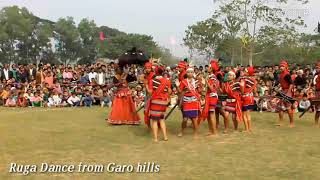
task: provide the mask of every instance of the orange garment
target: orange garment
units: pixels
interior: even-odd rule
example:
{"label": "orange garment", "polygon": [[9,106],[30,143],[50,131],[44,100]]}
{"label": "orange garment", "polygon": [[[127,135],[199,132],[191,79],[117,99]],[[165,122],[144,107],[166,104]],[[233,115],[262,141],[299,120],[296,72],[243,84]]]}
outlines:
{"label": "orange garment", "polygon": [[49,87],[53,87],[53,76],[48,76],[50,77],[46,76],[44,79],[44,82],[47,83],[48,83]]}

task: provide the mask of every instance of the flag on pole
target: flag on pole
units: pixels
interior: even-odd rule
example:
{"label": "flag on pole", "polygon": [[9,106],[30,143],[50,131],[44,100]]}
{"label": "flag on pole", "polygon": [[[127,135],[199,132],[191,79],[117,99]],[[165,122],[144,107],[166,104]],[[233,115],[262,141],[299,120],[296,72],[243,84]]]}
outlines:
{"label": "flag on pole", "polygon": [[100,40],[103,41],[106,39],[104,33],[102,32],[100,32]]}

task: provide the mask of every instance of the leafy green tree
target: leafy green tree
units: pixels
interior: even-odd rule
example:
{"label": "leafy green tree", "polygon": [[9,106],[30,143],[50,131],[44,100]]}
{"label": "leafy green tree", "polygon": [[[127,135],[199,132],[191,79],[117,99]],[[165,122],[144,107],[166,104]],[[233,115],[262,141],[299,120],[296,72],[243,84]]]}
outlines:
{"label": "leafy green tree", "polygon": [[61,62],[66,63],[64,64],[75,62],[78,60],[81,48],[81,40],[79,32],[72,17],[69,17],[65,18],[61,18],[56,22],[54,30],[55,32],[54,37],[58,40],[59,44],[56,51]]}
{"label": "leafy green tree", "polygon": [[81,44],[80,59],[78,63],[83,64],[92,63],[96,60],[98,52],[98,48],[99,38],[98,33],[99,35],[99,30],[96,25],[94,21],[92,19],[91,21],[87,19],[82,19],[78,26],[78,29],[80,34],[81,40]]}

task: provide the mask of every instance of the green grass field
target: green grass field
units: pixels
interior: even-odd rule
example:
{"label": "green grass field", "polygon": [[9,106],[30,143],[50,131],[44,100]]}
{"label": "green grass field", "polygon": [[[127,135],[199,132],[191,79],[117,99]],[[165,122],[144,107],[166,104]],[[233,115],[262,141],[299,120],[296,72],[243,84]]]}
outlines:
{"label": "green grass field", "polygon": [[[272,113],[254,113],[253,117],[254,133],[252,134],[230,132],[226,135],[220,133],[218,138],[206,138],[207,125],[202,123],[200,139],[193,139],[191,127],[187,130],[188,134],[182,138],[176,136],[180,126],[181,116],[177,110],[167,122],[169,137],[169,142],[161,141],[157,144],[153,143],[151,136],[144,125],[136,126],[107,126],[105,119],[107,113],[106,109],[96,107],[89,109],[84,108],[74,109],[70,108],[62,109],[12,109],[0,108],[0,179],[121,179],[159,179],[163,180],[196,179],[243,179],[247,180],[270,179],[320,179],[320,129],[313,127],[313,114],[306,114],[302,120],[296,120],[296,128],[292,129],[286,127],[275,127],[274,124],[277,119],[277,115]],[[81,161],[85,164],[107,164],[113,162],[120,164],[130,164],[135,165],[140,162],[153,162],[160,165],[160,173],[110,173],[106,172],[100,173],[33,173],[26,176],[19,174],[9,174],[9,167],[12,162],[25,165],[30,164],[39,165],[44,162],[51,164],[71,164],[78,165]]]}

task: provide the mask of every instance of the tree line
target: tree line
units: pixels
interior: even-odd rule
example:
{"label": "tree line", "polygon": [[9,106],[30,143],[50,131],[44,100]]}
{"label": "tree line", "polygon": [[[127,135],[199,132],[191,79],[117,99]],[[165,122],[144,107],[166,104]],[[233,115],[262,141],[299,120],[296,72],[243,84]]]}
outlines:
{"label": "tree line", "polygon": [[[93,20],[83,19],[77,25],[72,17],[61,18],[56,22],[40,18],[34,15],[26,8],[20,8],[17,6],[3,7],[0,12],[0,63],[7,63],[11,62],[21,64],[42,62],[47,64],[47,62],[56,64],[61,63],[75,63],[79,64],[92,63],[99,58],[117,59],[121,55],[134,47],[143,51],[150,57],[158,58],[161,57],[163,63],[168,64],[175,62],[175,58],[171,54],[169,50],[158,45],[151,36],[139,34],[130,34],[105,26],[98,27]],[[101,33],[105,36],[101,40]]]}
{"label": "tree line", "polygon": [[[217,5],[220,5],[211,17],[188,27],[185,34],[184,43],[188,48],[191,55],[199,54],[206,56],[208,60],[214,57],[221,59],[225,64],[232,65],[238,64],[247,65],[270,65],[278,63],[280,59],[286,59],[291,62],[305,64],[312,63],[320,59],[320,29],[318,26],[318,32],[313,34],[301,33],[300,31],[307,26],[303,19],[308,14],[301,9],[289,10],[284,8],[287,3],[293,3],[300,7],[308,3],[308,0],[279,0],[275,1],[257,0],[219,0]],[[314,26],[316,30],[316,24]]]}

